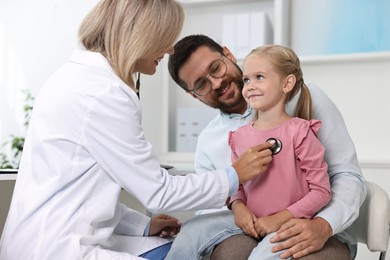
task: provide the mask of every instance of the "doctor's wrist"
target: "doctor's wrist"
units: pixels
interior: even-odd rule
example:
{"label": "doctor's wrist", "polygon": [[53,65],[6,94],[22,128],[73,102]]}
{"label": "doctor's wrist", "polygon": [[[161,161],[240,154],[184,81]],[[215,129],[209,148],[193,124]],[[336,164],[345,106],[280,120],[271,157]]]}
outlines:
{"label": "doctor's wrist", "polygon": [[151,223],[151,219],[145,228],[143,236],[145,236],[143,237],[149,236],[150,227]]}
{"label": "doctor's wrist", "polygon": [[235,169],[231,166],[225,169],[225,171],[228,179],[229,185],[229,193],[228,195],[229,197],[233,195],[237,192],[239,185],[239,180],[238,175]]}

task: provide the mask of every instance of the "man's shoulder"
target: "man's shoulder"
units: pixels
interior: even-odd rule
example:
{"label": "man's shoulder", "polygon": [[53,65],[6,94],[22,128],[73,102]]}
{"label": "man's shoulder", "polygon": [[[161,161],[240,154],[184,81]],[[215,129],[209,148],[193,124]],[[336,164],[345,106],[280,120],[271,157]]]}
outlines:
{"label": "man's shoulder", "polygon": [[228,132],[232,130],[236,130],[238,128],[237,124],[237,120],[229,119],[229,117],[221,113],[220,113],[214,117],[209,123],[200,133],[198,138],[198,142],[214,142],[222,137],[222,139],[226,137]]}
{"label": "man's shoulder", "polygon": [[200,136],[200,137],[203,136],[215,133],[216,132],[220,131],[220,129],[224,127],[224,125],[222,121],[222,117],[220,113],[218,113],[215,117],[211,119],[211,120],[203,130],[201,131]]}
{"label": "man's shoulder", "polygon": [[312,97],[313,98],[315,99],[317,97],[327,96],[323,90],[317,85],[313,83],[308,83],[307,86]]}

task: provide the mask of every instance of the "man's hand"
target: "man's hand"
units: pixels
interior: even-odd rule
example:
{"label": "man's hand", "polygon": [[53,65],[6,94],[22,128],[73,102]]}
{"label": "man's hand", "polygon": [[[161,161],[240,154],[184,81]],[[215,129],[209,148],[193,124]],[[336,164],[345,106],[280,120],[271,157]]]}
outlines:
{"label": "man's hand", "polygon": [[322,249],[325,243],[332,235],[332,230],[328,222],[319,217],[311,220],[309,219],[292,219],[282,225],[275,236],[271,238],[271,242],[275,243],[280,241],[280,243],[272,248],[272,252],[277,252],[281,250],[288,249],[279,256],[283,259],[290,257],[299,258]]}
{"label": "man's hand", "polygon": [[272,160],[272,153],[269,148],[273,145],[273,143],[267,142],[250,148],[246,151],[234,162],[233,166],[238,175],[240,185],[241,184],[251,179],[260,175],[267,169],[268,165]]}
{"label": "man's hand", "polygon": [[244,232],[246,234],[253,237],[258,238],[258,234],[255,229],[254,226],[254,222],[256,219],[256,217],[249,208],[245,205],[243,201],[239,200],[235,200],[232,204],[232,207],[231,207],[235,217],[235,222],[237,226],[241,228]]}
{"label": "man's hand", "polygon": [[177,219],[171,216],[163,214],[162,214],[152,218],[151,220],[149,232],[149,236],[159,236],[165,238],[171,237],[177,234],[180,230],[181,225],[182,223]]}

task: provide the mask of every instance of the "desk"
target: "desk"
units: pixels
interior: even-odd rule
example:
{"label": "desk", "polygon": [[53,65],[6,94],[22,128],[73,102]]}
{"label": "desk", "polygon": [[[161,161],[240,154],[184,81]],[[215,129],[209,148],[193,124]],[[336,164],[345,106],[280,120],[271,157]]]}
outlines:
{"label": "desk", "polygon": [[17,175],[16,173],[14,174],[0,174],[0,181],[7,180],[16,180]]}
{"label": "desk", "polygon": [[13,169],[0,169],[0,235],[1,235],[3,228],[8,212],[9,207],[11,200],[14,187],[16,178],[17,178],[17,170]]}
{"label": "desk", "polygon": [[0,181],[7,180],[16,180],[18,170],[16,169],[0,169]]}

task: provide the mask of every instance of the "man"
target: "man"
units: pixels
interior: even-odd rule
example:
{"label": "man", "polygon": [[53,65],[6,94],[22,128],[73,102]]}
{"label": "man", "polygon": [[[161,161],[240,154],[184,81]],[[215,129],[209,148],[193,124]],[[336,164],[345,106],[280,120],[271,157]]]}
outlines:
{"label": "man", "polygon": [[[290,257],[308,259],[350,259],[356,256],[357,242],[346,230],[358,216],[359,208],[363,202],[366,194],[365,182],[358,164],[355,149],[340,112],[328,97],[316,86],[308,84],[312,96],[314,117],[322,121],[322,127],[319,133],[319,138],[326,149],[325,158],[327,162],[333,197],[329,204],[324,208],[312,219],[293,219],[285,223],[272,241],[275,245],[271,252],[286,258]],[[196,171],[200,173],[209,170],[222,168],[230,164],[230,150],[227,139],[228,132],[237,128],[251,121],[254,116],[241,94],[242,86],[242,73],[233,54],[225,47],[221,46],[207,36],[199,35],[194,35],[183,38],[174,46],[174,54],[169,57],[169,71],[174,81],[195,98],[209,106],[220,110],[220,114],[215,117],[199,136],[195,159]],[[178,257],[193,257],[192,249],[199,256],[209,253],[215,245],[224,240],[213,253],[212,258],[227,259],[246,259],[257,242],[252,240],[251,247],[244,249],[248,239],[242,236],[231,236],[241,232],[229,230],[217,230],[216,223],[222,222],[231,217],[232,213],[226,211],[198,216],[186,223],[175,241],[167,259],[178,259]],[[299,94],[287,105],[287,109],[292,115],[296,104]]]}

